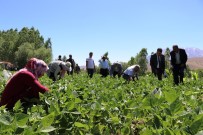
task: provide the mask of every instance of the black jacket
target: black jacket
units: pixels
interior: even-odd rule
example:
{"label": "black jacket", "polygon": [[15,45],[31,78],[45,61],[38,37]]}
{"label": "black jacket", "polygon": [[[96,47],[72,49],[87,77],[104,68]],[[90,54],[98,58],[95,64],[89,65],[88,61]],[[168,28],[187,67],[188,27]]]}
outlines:
{"label": "black jacket", "polygon": [[[157,54],[156,53],[152,55],[151,54],[150,62],[150,66],[155,69],[157,68],[158,61],[157,60]],[[159,68],[162,68],[160,69],[165,70],[165,56],[164,55],[160,55],[160,59]]]}
{"label": "black jacket", "polygon": [[[181,63],[179,64],[184,64],[185,68],[186,67],[186,63],[188,58],[186,53],[184,49],[179,49],[180,59]],[[171,51],[170,53],[171,57],[171,64],[172,66],[176,65],[176,56],[175,51]]]}

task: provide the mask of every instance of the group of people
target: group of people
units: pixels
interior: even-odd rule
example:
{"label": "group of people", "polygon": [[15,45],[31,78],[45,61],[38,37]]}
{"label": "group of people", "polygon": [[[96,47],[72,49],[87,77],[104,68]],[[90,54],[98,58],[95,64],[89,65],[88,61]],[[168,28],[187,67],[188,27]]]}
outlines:
{"label": "group of people", "polygon": [[[179,83],[183,83],[184,74],[184,70],[186,67],[186,63],[188,58],[185,50],[178,47],[178,45],[173,45],[173,49],[170,53],[171,59],[171,66],[173,73],[174,84],[178,85]],[[156,53],[152,55],[151,54],[150,63],[151,69],[153,74],[158,77],[158,80],[162,80],[162,77],[165,71],[165,57],[162,53],[162,49],[160,48],[158,48]]]}
{"label": "group of people", "polygon": [[[71,72],[74,67],[73,64],[72,55],[70,55],[68,61],[64,62],[60,59],[52,62],[48,65],[42,60],[35,58],[31,58],[27,63],[24,68],[16,72],[8,81],[2,94],[0,98],[0,107],[5,105],[7,109],[12,109],[17,101],[20,100],[23,106],[24,105],[37,102],[39,99],[39,92],[44,93],[49,91],[49,89],[38,82],[38,78],[42,77],[45,73],[54,81],[63,78],[66,72],[72,74]],[[181,49],[176,45],[173,46],[173,51],[170,52],[171,58],[171,63],[173,71],[174,81],[175,84],[183,83],[184,71],[186,67],[187,55],[184,49]],[[111,65],[110,69],[110,73],[114,78],[117,74],[119,78],[122,76],[125,80],[129,81],[137,79],[138,81],[138,74],[140,70],[140,65],[133,65],[129,67],[123,71],[121,63],[116,62]],[[156,53],[150,57],[150,64],[152,68],[154,75],[158,77],[158,80],[162,80],[162,76],[164,72],[165,68],[165,58],[162,53],[162,49],[158,48]],[[86,69],[89,77],[92,78],[95,71],[95,64],[93,58],[93,53],[90,51],[89,56],[86,60]],[[100,65],[100,72],[102,77],[106,77],[109,73],[108,69],[109,69],[108,59],[104,55],[100,61],[99,59]]]}
{"label": "group of people", "polygon": [[[105,77],[109,75],[109,74],[114,77],[117,75],[120,78],[122,75],[124,79],[128,81],[132,80],[136,77],[137,81],[138,79],[138,73],[140,69],[140,66],[138,65],[133,65],[129,67],[123,72],[123,69],[121,63],[117,62],[113,63],[110,67],[109,64],[109,62],[107,57],[106,56],[102,56],[102,57],[99,61],[100,73],[102,77]],[[92,57],[93,57],[93,52],[90,52],[89,54],[89,58],[86,59],[86,69],[89,77],[92,78],[95,70],[96,70],[94,61]]]}
{"label": "group of people", "polygon": [[[75,63],[74,59],[73,59],[71,54],[70,54],[68,59],[64,61],[72,63],[71,64],[71,68],[67,71],[68,75],[73,75],[74,70],[77,74],[80,72],[80,68],[78,64]],[[61,57],[61,55],[58,56],[58,61],[63,61]]]}

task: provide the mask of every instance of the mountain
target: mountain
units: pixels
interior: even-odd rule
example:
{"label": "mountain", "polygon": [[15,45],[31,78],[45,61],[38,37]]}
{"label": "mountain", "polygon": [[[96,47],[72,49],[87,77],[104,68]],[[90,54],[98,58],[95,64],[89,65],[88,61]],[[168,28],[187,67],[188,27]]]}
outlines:
{"label": "mountain", "polygon": [[[190,47],[191,48],[184,48],[188,56],[188,58],[201,57],[203,57],[203,50],[202,50],[198,48],[194,48]],[[164,54],[165,53],[165,49],[164,48],[162,53]]]}
{"label": "mountain", "polygon": [[185,50],[188,56],[188,58],[201,57],[203,57],[203,50],[196,48],[185,48]]}

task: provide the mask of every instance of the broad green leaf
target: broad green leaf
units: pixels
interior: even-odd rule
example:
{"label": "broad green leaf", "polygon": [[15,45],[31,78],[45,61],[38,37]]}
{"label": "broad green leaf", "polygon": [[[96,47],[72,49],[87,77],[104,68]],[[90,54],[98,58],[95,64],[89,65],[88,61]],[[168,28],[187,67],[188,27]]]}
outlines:
{"label": "broad green leaf", "polygon": [[28,126],[26,124],[29,118],[29,115],[22,113],[19,113],[15,114],[15,121],[18,126],[22,128],[24,128]]}
{"label": "broad green leaf", "polygon": [[79,122],[75,122],[74,125],[79,128],[85,128],[87,131],[89,128],[87,124],[85,124]]}
{"label": "broad green leaf", "polygon": [[19,99],[15,104],[14,108],[12,108],[16,111],[21,107],[21,103]]}
{"label": "broad green leaf", "polygon": [[170,103],[174,102],[179,96],[179,94],[176,94],[178,93],[174,90],[169,90],[171,91],[165,91],[163,92],[165,96],[166,101]]}
{"label": "broad green leaf", "polygon": [[197,117],[197,119],[196,119],[192,122],[190,126],[190,129],[194,135],[195,134],[201,129],[202,129],[203,121],[203,116],[199,117],[201,118]]}
{"label": "broad green leaf", "polygon": [[75,108],[75,103],[72,101],[70,101],[67,106],[68,110],[70,111]]}
{"label": "broad green leaf", "polygon": [[47,127],[52,125],[50,124],[52,124],[54,120],[54,115],[55,117],[54,113],[52,113],[42,118],[42,123],[43,127]]}
{"label": "broad green leaf", "polygon": [[170,112],[173,114],[179,114],[180,113],[184,110],[182,102],[177,98],[174,102],[170,104]]}
{"label": "broad green leaf", "polygon": [[13,117],[7,114],[3,114],[1,115],[0,116],[0,122],[6,125],[10,125],[12,123],[13,119]]}

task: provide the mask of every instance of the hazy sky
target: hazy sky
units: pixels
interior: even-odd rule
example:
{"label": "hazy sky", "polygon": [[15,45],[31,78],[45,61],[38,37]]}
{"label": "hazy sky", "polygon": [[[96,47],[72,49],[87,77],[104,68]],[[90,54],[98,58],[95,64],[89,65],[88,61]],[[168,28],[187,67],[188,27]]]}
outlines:
{"label": "hazy sky", "polygon": [[98,61],[103,54],[108,51],[110,60],[111,62],[120,61],[129,61],[131,56],[135,56],[142,48],[147,48],[148,54],[154,53],[159,46],[164,49],[167,47],[171,48],[173,44],[178,44],[180,48],[195,47],[203,50],[203,0],[0,0],[0,30],[7,30],[16,28],[20,31],[23,27],[34,28],[39,30],[41,34],[45,39],[51,38],[53,50],[53,56],[55,60],[60,55],[67,55],[72,54],[75,61],[81,65],[85,65],[85,61],[90,51],[94,52],[94,60],[97,65]]}

